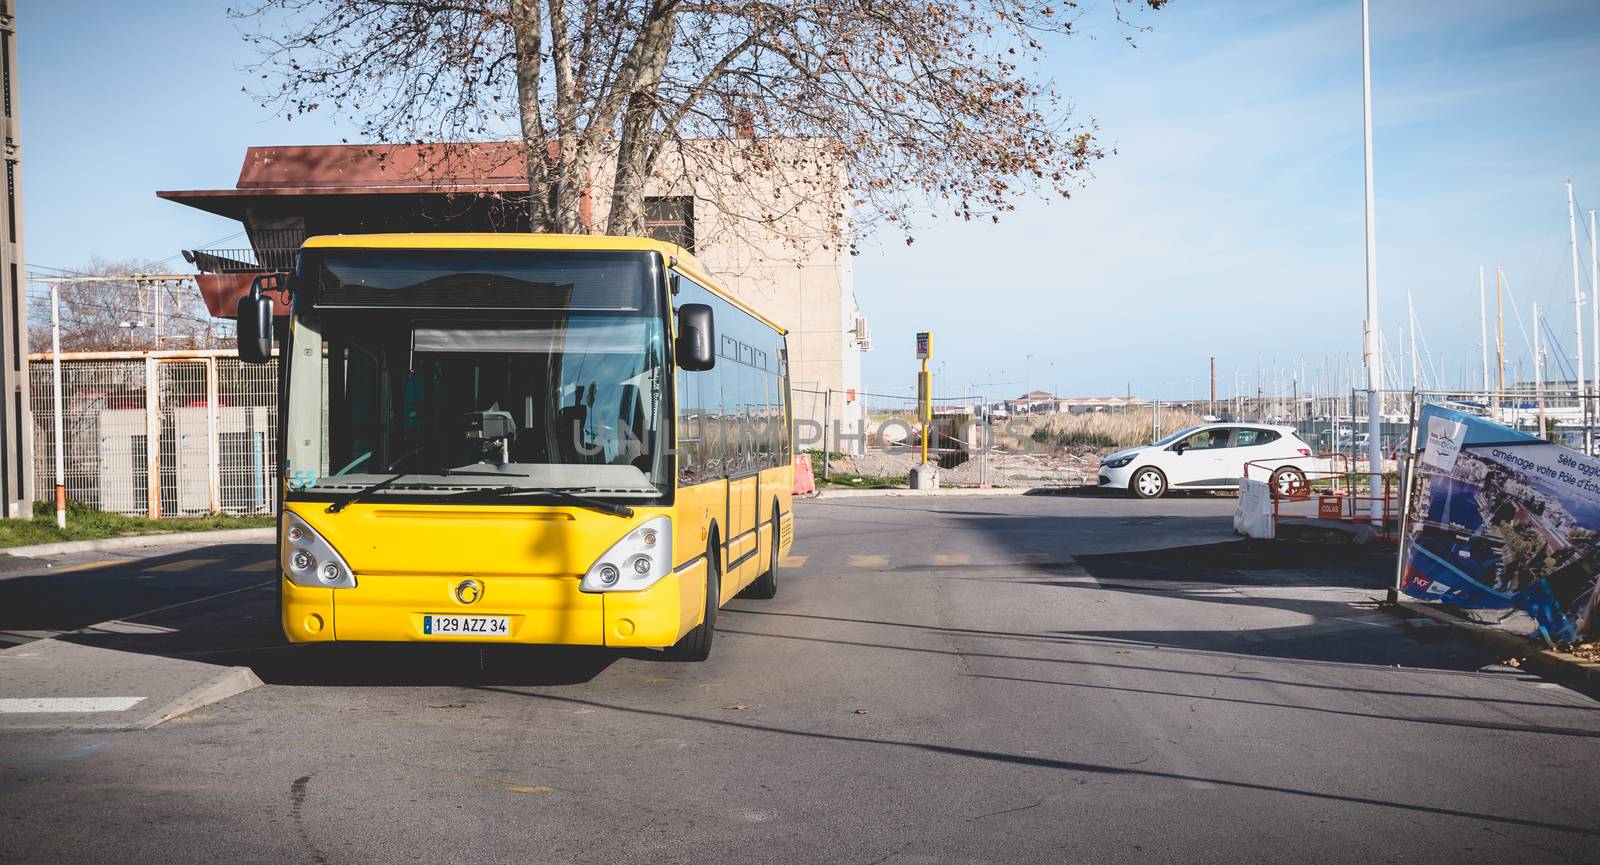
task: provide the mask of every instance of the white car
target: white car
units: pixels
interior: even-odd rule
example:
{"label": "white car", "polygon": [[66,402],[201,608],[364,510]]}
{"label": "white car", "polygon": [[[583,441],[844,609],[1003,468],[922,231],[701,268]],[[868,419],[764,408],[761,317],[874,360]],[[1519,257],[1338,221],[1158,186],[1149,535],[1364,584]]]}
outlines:
{"label": "white car", "polygon": [[1247,463],[1253,463],[1249,476],[1269,480],[1281,494],[1296,493],[1307,488],[1309,475],[1323,467],[1309,445],[1299,438],[1294,427],[1251,423],[1210,423],[1182,430],[1149,445],[1119,451],[1103,458],[1099,471],[1099,487],[1126,489],[1139,498],[1158,498],[1171,489],[1236,489]]}

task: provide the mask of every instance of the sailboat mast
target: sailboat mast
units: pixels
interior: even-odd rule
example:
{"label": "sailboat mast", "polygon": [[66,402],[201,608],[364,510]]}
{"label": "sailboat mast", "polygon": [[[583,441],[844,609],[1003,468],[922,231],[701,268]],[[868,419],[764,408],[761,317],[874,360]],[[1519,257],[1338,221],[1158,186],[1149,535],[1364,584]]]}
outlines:
{"label": "sailboat mast", "polygon": [[1569,180],[1567,187],[1569,210],[1569,225],[1573,280],[1576,328],[1576,384],[1578,394],[1585,392],[1583,341],[1583,318],[1581,312],[1583,298],[1580,283],[1579,261],[1577,247],[1575,212],[1572,184]]}
{"label": "sailboat mast", "polygon": [[1503,277],[1501,268],[1497,265],[1497,360],[1499,372],[1498,389],[1503,392],[1505,387],[1504,319],[1503,314]]}
{"label": "sailboat mast", "polygon": [[1489,368],[1487,341],[1485,287],[1484,270],[1482,264],[1478,267],[1480,302],[1480,340],[1482,375],[1481,381],[1485,397],[1485,405],[1488,405],[1488,393],[1490,389]]}
{"label": "sailboat mast", "polygon": [[1410,335],[1411,372],[1412,391],[1419,389],[1419,358],[1417,353],[1416,320],[1411,292],[1408,288],[1407,294],[1408,316],[1408,323]]}
{"label": "sailboat mast", "polygon": [[1540,316],[1538,304],[1534,302],[1533,306],[1534,330],[1534,361],[1536,385],[1538,428],[1538,434],[1542,439],[1545,429],[1545,410],[1542,345]]}

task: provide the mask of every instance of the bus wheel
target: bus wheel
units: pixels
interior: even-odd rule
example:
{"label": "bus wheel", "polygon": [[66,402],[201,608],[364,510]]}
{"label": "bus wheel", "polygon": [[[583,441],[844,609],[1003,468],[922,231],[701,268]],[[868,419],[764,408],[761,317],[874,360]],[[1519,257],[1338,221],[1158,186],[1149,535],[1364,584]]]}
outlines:
{"label": "bus wheel", "polygon": [[777,593],[777,574],[779,558],[779,525],[780,513],[775,502],[772,513],[772,526],[770,562],[767,571],[750,584],[743,594],[753,599],[772,599]]}
{"label": "bus wheel", "polygon": [[712,541],[707,553],[706,594],[704,620],[667,651],[668,657],[677,661],[700,662],[708,659],[713,641],[716,615],[719,606],[720,588],[720,565],[716,535],[712,534]]}

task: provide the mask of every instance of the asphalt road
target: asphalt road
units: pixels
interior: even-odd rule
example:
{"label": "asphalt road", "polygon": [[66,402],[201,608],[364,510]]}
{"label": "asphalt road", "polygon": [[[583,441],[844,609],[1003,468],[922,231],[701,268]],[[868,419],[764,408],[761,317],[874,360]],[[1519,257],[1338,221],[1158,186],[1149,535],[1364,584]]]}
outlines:
{"label": "asphalt road", "polygon": [[258,585],[265,547],[179,549],[116,565],[70,560],[47,576],[0,575],[0,631],[70,631],[89,620],[232,591],[137,620],[157,627],[138,633],[78,632],[68,640],[254,668],[268,684],[139,733],[12,733],[0,740],[0,862],[912,863],[945,862],[1600,862],[1600,703],[1513,669],[1441,632],[1374,610],[1387,565],[1352,548],[1196,547],[1228,540],[1232,500],[970,497],[820,500],[798,504],[798,542],[773,601],[738,600],[725,609],[712,660],[697,666],[598,652],[414,646],[285,647],[277,635],[273,593]]}

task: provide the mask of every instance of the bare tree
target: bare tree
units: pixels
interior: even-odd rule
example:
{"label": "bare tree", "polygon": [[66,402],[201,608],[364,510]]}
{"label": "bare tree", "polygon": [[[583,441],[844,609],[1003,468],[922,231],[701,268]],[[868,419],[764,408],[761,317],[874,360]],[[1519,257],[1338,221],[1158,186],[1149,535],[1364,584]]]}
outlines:
{"label": "bare tree", "polygon": [[[1079,122],[1037,66],[1041,56],[1077,29],[1083,14],[1076,3],[1041,0],[257,0],[232,13],[248,22],[246,38],[258,47],[263,102],[293,115],[326,107],[359,118],[364,136],[382,142],[457,142],[511,137],[522,141],[530,188],[527,205],[533,230],[638,234],[644,229],[646,184],[686,184],[736,224],[771,224],[787,214],[805,210],[833,243],[884,221],[900,225],[924,211],[998,219],[1025,192],[1071,195],[1093,161],[1103,156],[1092,122]],[[585,225],[581,203],[589,185],[610,176],[604,225]],[[1132,29],[1124,10],[1165,6],[1166,0],[1108,0],[1109,17],[1121,31]]]}
{"label": "bare tree", "polygon": [[[62,351],[98,351],[172,349],[218,347],[220,334],[191,281],[185,280],[148,281],[122,277],[166,272],[158,263],[94,260],[70,273],[75,277],[90,277],[93,281],[58,283]],[[48,285],[33,282],[29,294],[29,351],[49,351],[51,346],[51,311]]]}

